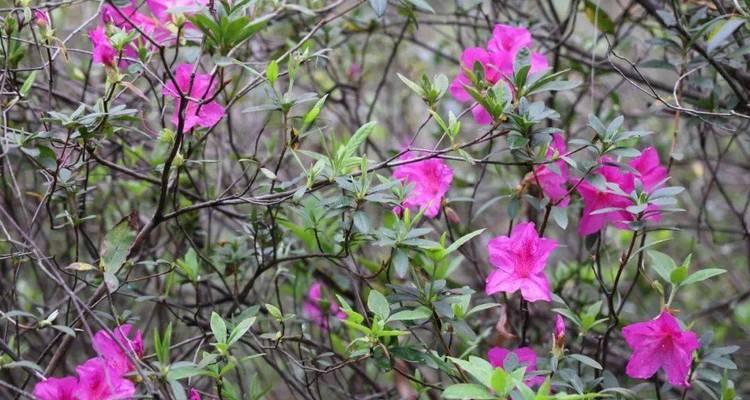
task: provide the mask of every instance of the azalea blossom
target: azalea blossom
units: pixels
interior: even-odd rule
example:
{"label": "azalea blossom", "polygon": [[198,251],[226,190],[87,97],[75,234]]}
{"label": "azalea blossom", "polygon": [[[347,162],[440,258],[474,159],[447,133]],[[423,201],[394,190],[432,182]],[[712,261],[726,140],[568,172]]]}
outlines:
{"label": "azalea blossom", "polygon": [[[394,178],[410,186],[411,188],[401,206],[413,210],[419,210],[424,209],[424,215],[429,218],[434,218],[439,213],[444,196],[450,188],[453,177],[453,173],[450,167],[442,160],[437,157],[424,160],[400,165],[396,167],[393,174]],[[410,154],[405,154],[400,160],[408,160],[412,158]],[[401,208],[396,207],[395,211],[400,214]]]}
{"label": "azalea blossom", "polygon": [[130,399],[135,393],[135,387],[133,383],[122,375],[119,371],[112,369],[108,363],[101,357],[94,357],[76,368],[79,377],[79,381],[75,399],[78,400],[111,400]]}
{"label": "azalea blossom", "polygon": [[[473,70],[476,63],[482,66],[485,80],[492,86],[502,80],[507,81],[513,76],[513,63],[518,52],[523,48],[529,48],[532,44],[531,33],[525,28],[499,24],[494,28],[492,37],[485,48],[474,47],[465,49],[461,56],[461,70],[451,84],[449,88],[450,92],[458,101],[465,102],[474,100],[464,88],[471,83],[463,69]],[[530,73],[536,73],[549,68],[547,60],[541,53],[532,52],[531,59]],[[476,105],[472,110],[475,119],[478,123],[486,125],[493,121],[490,115],[481,105]]]}
{"label": "azalea blossom", "polygon": [[106,33],[104,26],[99,26],[88,33],[93,46],[93,62],[102,64],[111,67],[115,65],[115,59],[118,55]]}
{"label": "azalea blossom", "polygon": [[127,350],[130,355],[136,358],[143,357],[144,348],[142,336],[142,332],[136,329],[131,338],[132,325],[128,324],[123,324],[113,331],[114,337],[103,330],[97,332],[93,339],[93,346],[95,350],[107,363],[114,370],[121,374],[132,371],[134,367],[128,355],[123,349]]}
{"label": "azalea blossom", "polygon": [[[569,180],[567,165],[563,160],[560,159],[552,163],[540,165],[534,168],[533,177],[551,203],[561,207],[567,206],[569,202],[567,183]],[[546,155],[547,160],[551,160],[556,156],[564,155],[567,151],[564,137],[561,134],[557,133],[552,136],[552,140],[548,148]]]}
{"label": "azalea blossom", "polygon": [[338,304],[331,302],[327,310],[324,310],[321,305],[322,293],[321,294],[322,286],[320,282],[314,281],[308,290],[307,298],[305,300],[303,304],[303,311],[307,317],[322,329],[329,329],[328,316],[333,316],[339,319],[346,319],[347,315],[339,308]]}
{"label": "azalea blossom", "polygon": [[663,310],[657,318],[650,321],[635,323],[624,327],[622,333],[628,345],[634,350],[626,366],[626,372],[628,376],[639,379],[647,379],[653,376],[661,367],[666,373],[668,382],[674,386],[689,387],[688,377],[692,362],[692,353],[700,347],[698,336],[692,331],[683,330],[678,320],[670,314],[668,310]]}
{"label": "azalea blossom", "polygon": [[583,211],[578,230],[580,235],[588,235],[598,232],[608,224],[624,229],[629,218],[629,214],[624,209],[633,203],[630,199],[611,189],[606,185],[617,185],[623,193],[632,187],[632,176],[623,172],[618,167],[608,164],[612,160],[607,157],[602,157],[599,167],[596,172],[605,182],[604,187],[596,186],[585,180],[578,185],[577,189],[584,203]]}
{"label": "azalea blossom", "polygon": [[489,295],[500,292],[512,293],[520,290],[522,297],[529,302],[542,301],[551,301],[551,291],[548,280],[544,272],[548,257],[557,246],[557,242],[551,239],[543,238],[539,236],[533,223],[523,223],[515,226],[512,231],[511,236],[500,236],[491,240],[488,244],[489,259],[495,268],[486,279],[486,293]]}
{"label": "azalea blossom", "polygon": [[173,21],[174,16],[178,14],[185,14],[190,15],[200,11],[207,6],[209,0],[146,0],[148,7],[156,18],[162,23],[165,24]]}
{"label": "azalea blossom", "polygon": [[[584,235],[589,235],[597,232],[609,224],[621,229],[627,228],[627,223],[634,220],[634,216],[625,210],[626,207],[633,205],[633,200],[624,194],[630,194],[636,188],[636,181],[640,183],[646,193],[650,193],[659,188],[667,178],[667,169],[661,165],[658,154],[653,147],[648,147],[642,151],[640,155],[629,162],[628,166],[634,171],[625,170],[611,164],[612,160],[604,156],[600,161],[601,166],[595,172],[603,179],[607,186],[615,185],[620,191],[615,190],[611,187],[599,188],[584,180],[577,188],[584,204],[583,214],[579,224],[579,234]],[[648,206],[644,219],[649,220],[659,220],[658,206]]]}
{"label": "azalea blossom", "polygon": [[69,377],[57,378],[51,377],[36,384],[33,391],[34,399],[41,400],[76,400],[75,393],[77,389],[78,381],[75,377]]}
{"label": "azalea blossom", "polygon": [[[523,347],[512,350],[500,347],[494,347],[489,350],[487,357],[491,365],[496,368],[506,368],[506,360],[508,359],[508,355],[514,354],[520,365],[526,367],[526,374],[536,371],[537,367],[537,356],[533,349],[529,347]],[[536,375],[527,378],[523,381],[530,386],[536,386],[542,384],[544,381],[544,377]]]}
{"label": "azalea blossom", "polygon": [[200,394],[195,388],[191,388],[190,391],[190,393],[189,400],[202,400],[202,398]]}
{"label": "azalea blossom", "polygon": [[[180,90],[187,98],[187,104],[184,111],[184,124],[183,128],[186,132],[196,126],[208,128],[218,123],[225,113],[225,109],[217,102],[209,99],[213,98],[217,87],[217,82],[208,74],[195,73],[193,77],[193,64],[180,64],[173,75],[177,83],[177,88],[170,79],[163,89],[163,94],[180,100]],[[179,125],[180,115],[179,101],[171,118],[172,124]]]}

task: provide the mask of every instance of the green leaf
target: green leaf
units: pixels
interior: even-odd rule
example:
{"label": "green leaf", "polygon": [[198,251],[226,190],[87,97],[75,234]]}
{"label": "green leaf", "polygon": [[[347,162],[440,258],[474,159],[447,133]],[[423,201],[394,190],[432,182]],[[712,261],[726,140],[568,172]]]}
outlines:
{"label": "green leaf", "polygon": [[278,76],[279,69],[277,61],[274,58],[268,65],[266,71],[266,77],[269,82],[271,86],[273,86],[277,80]]}
{"label": "green leaf", "polygon": [[479,235],[486,230],[482,228],[465,235],[458,239],[454,242],[447,248],[446,247],[445,255],[449,254],[461,247],[464,244],[473,238]]}
{"label": "green leaf", "polygon": [[681,286],[685,286],[703,281],[712,277],[723,274],[726,270],[719,268],[708,268],[696,272],[692,274],[681,282]]}
{"label": "green leaf", "polygon": [[745,23],[744,18],[731,18],[723,23],[719,28],[714,29],[708,37],[708,42],[706,50],[709,54],[714,52],[717,48],[721,47],[734,32]]}
{"label": "green leaf", "polygon": [[385,296],[376,290],[372,289],[369,294],[367,303],[368,309],[376,315],[380,317],[381,320],[386,321],[390,314],[390,306]]}
{"label": "green leaf", "polygon": [[369,0],[369,3],[372,8],[378,17],[383,17],[384,14],[388,5],[388,1],[386,0]]}
{"label": "green leaf", "polygon": [[324,104],[327,99],[328,95],[326,95],[319,99],[316,103],[305,115],[303,118],[303,122],[301,132],[305,132],[317,119],[322,108]]}
{"label": "green leaf", "polygon": [[584,4],[584,10],[587,17],[593,26],[594,25],[601,32],[607,34],[615,34],[615,25],[609,15],[599,6],[590,0],[586,0]]}
{"label": "green leaf", "polygon": [[495,396],[491,394],[487,388],[477,384],[455,384],[446,388],[442,393],[442,397],[446,399],[495,399]]}
{"label": "green leaf", "polygon": [[591,358],[582,354],[572,354],[568,357],[570,357],[586,365],[596,369],[600,370],[603,368],[602,367],[598,362]]}
{"label": "green leaf", "polygon": [[685,281],[688,276],[689,271],[687,266],[681,266],[674,269],[670,274],[670,282],[674,284],[679,286],[681,283]]}
{"label": "green leaf", "polygon": [[344,153],[347,158],[353,156],[359,147],[366,141],[367,137],[371,134],[373,130],[376,125],[376,122],[372,121],[363,125],[353,134],[351,138],[347,143],[345,147]]}
{"label": "green leaf", "polygon": [[27,77],[19,91],[22,97],[26,97],[30,90],[31,89],[36,77],[38,71],[34,70]]}
{"label": "green leaf", "polygon": [[507,396],[514,387],[514,383],[512,378],[504,369],[500,368],[496,368],[493,373],[491,380],[491,385],[493,389],[498,395],[503,396]]}
{"label": "green leaf", "polygon": [[406,310],[400,311],[394,314],[388,318],[388,321],[397,321],[412,320],[427,319],[432,316],[432,311],[428,308],[424,306],[421,306],[412,310]]}
{"label": "green leaf", "polygon": [[231,345],[235,343],[242,338],[245,334],[252,326],[256,320],[256,317],[251,317],[241,321],[231,332],[227,344],[231,346]]}
{"label": "green leaf", "polygon": [[450,360],[474,377],[479,382],[487,387],[491,387],[491,381],[495,368],[487,361],[481,358],[474,356],[470,356],[468,361],[453,357],[449,357]]}
{"label": "green leaf", "polygon": [[427,95],[425,93],[421,86],[405,77],[399,73],[397,73],[397,75],[402,82],[413,91],[418,95],[423,98]]}
{"label": "green leaf", "polygon": [[25,368],[33,370],[44,374],[44,370],[40,366],[35,363],[31,361],[23,360],[18,361],[14,361],[3,365],[4,368]]}
{"label": "green leaf", "polygon": [[418,9],[422,10],[423,11],[427,11],[433,13],[435,13],[435,11],[427,1],[423,0],[406,0],[413,5]]}
{"label": "green leaf", "polygon": [[218,343],[226,343],[227,336],[227,330],[225,322],[220,315],[215,312],[212,312],[210,322],[210,326],[213,334],[216,339]]}
{"label": "green leaf", "polygon": [[652,261],[651,268],[666,282],[670,282],[670,276],[676,265],[673,259],[669,256],[656,250],[651,250],[647,252]]}
{"label": "green leaf", "polygon": [[132,217],[126,217],[116,224],[105,236],[101,251],[100,266],[101,270],[115,274],[120,269],[127,259],[129,248],[132,244],[135,238],[135,230],[130,221]]}

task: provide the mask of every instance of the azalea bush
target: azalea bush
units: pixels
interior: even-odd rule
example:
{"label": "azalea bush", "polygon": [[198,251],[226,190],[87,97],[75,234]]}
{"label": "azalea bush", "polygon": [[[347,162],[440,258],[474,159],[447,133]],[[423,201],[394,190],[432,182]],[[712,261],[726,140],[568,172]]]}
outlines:
{"label": "azalea bush", "polygon": [[0,142],[0,398],[52,400],[151,399],[624,399],[737,399],[750,394],[747,336],[750,329],[750,167],[748,157],[750,1],[684,1],[280,0],[72,0],[45,2],[17,0],[3,3],[0,24],[2,134]]}

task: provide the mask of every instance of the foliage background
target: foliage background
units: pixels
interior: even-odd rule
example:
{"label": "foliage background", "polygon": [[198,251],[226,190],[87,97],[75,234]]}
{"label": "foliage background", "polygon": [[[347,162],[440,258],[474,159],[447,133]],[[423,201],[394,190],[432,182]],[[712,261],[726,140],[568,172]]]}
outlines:
{"label": "foliage background", "polygon": [[[267,19],[267,24],[228,54],[195,44],[180,47],[176,59],[201,62],[206,71],[223,67],[225,86],[218,97],[229,113],[215,128],[187,135],[175,162],[174,145],[160,130],[171,126],[158,83],[165,70],[158,55],[132,69],[108,101],[110,115],[105,120],[90,107],[107,96],[105,69],[92,64],[86,32],[97,24],[100,2],[68,0],[2,5],[2,101],[0,253],[3,364],[1,392],[4,399],[28,392],[37,377],[20,360],[34,362],[47,374],[67,373],[86,356],[90,328],[131,318],[153,343],[152,330],[163,332],[172,322],[172,361],[198,361],[211,347],[211,312],[239,321],[237,311],[258,315],[251,333],[236,350],[238,356],[266,354],[240,363],[226,378],[242,398],[265,393],[271,398],[381,395],[394,398],[414,390],[397,368],[412,376],[416,366],[378,354],[367,360],[346,356],[345,347],[355,335],[322,331],[304,322],[301,306],[310,281],[319,280],[363,313],[369,287],[388,293],[389,285],[404,282],[382,267],[393,261],[392,246],[378,246],[381,230],[394,224],[390,192],[357,202],[339,183],[326,182],[305,193],[306,171],[313,163],[312,153],[323,154],[371,120],[378,123],[356,153],[370,159],[384,178],[393,170],[385,163],[417,137],[411,148],[434,149],[443,134],[423,102],[396,74],[418,81],[421,75],[455,77],[462,49],[485,43],[495,23],[527,25],[555,71],[569,70],[565,78],[582,82],[576,88],[539,97],[561,117],[544,123],[562,129],[567,137],[592,139],[589,114],[606,121],[623,114],[627,129],[652,131],[638,146],[653,145],[671,166],[671,184],[687,189],[677,197],[684,212],[664,215],[647,239],[679,262],[692,253],[692,268],[721,267],[728,272],[680,291],[681,318],[701,334],[712,333],[718,346],[740,346],[732,358],[730,377],[741,377],[750,367],[746,348],[750,318],[748,102],[750,83],[746,20],[750,6],[740,1],[563,1],[248,1],[242,8],[249,21]],[[470,164],[458,151],[447,156],[455,177],[448,204],[456,218],[424,221],[430,241],[448,231],[448,242],[483,227],[488,230],[462,247],[447,286],[474,288],[473,305],[499,300],[504,306],[483,311],[467,323],[478,336],[476,354],[483,357],[489,344],[504,338],[493,327],[507,314],[509,331],[521,331],[517,299],[484,296],[483,276],[488,270],[486,240],[506,233],[512,217],[540,221],[542,216],[525,197],[511,201],[529,165]],[[591,269],[592,252],[575,230],[580,207],[574,203],[568,210],[569,227],[551,224],[546,234],[562,244],[553,258],[554,289],[576,312],[600,299]],[[629,322],[656,315],[660,305],[652,271],[638,281],[624,315]],[[533,306],[529,341],[543,348],[548,341],[554,306]],[[502,139],[466,148],[474,159],[514,161],[507,143]],[[603,257],[607,268],[614,268],[632,233],[611,230]],[[30,25],[24,6],[50,10],[55,39],[45,42],[40,27]],[[103,254],[115,257],[115,268],[102,274],[66,268],[74,263],[105,265]],[[613,345],[613,372],[620,378],[628,350],[618,335]],[[302,133],[302,118],[322,95],[328,96],[314,126]],[[465,144],[486,131],[467,117],[457,141]],[[439,115],[460,114],[465,107],[447,95],[434,107]],[[414,327],[426,349],[436,349],[434,326]],[[442,388],[444,376],[423,367],[423,380]],[[266,69],[275,58],[280,71],[277,83],[269,85]],[[283,96],[295,103],[285,120],[277,109]],[[602,333],[569,339],[585,349]],[[216,383],[207,378],[191,378],[209,394]],[[296,71],[293,89],[287,93],[289,56]],[[266,303],[293,317],[273,318]],[[736,379],[737,393],[750,393],[750,385]],[[471,340],[453,346],[460,355]],[[699,387],[688,398],[706,398]],[[357,162],[342,175],[357,174]],[[627,271],[624,280],[631,283],[635,268]],[[44,322],[55,309],[59,313],[53,322]],[[77,323],[83,313],[91,327]],[[438,396],[427,384],[425,396]],[[637,383],[623,378],[624,388]],[[350,251],[341,252],[342,237]]]}

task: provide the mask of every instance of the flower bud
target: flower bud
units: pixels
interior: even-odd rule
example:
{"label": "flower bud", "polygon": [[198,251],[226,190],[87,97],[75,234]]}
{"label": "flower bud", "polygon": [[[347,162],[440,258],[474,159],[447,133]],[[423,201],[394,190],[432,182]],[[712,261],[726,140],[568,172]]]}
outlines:
{"label": "flower bud", "polygon": [[557,315],[555,319],[555,323],[553,335],[553,341],[552,352],[555,357],[559,357],[563,355],[564,351],[565,343],[565,332],[566,328],[564,320],[562,316]]}
{"label": "flower bud", "polygon": [[49,15],[47,11],[42,9],[36,9],[34,12],[34,20],[36,24],[40,27],[44,28],[48,27],[50,23],[50,19]]}

